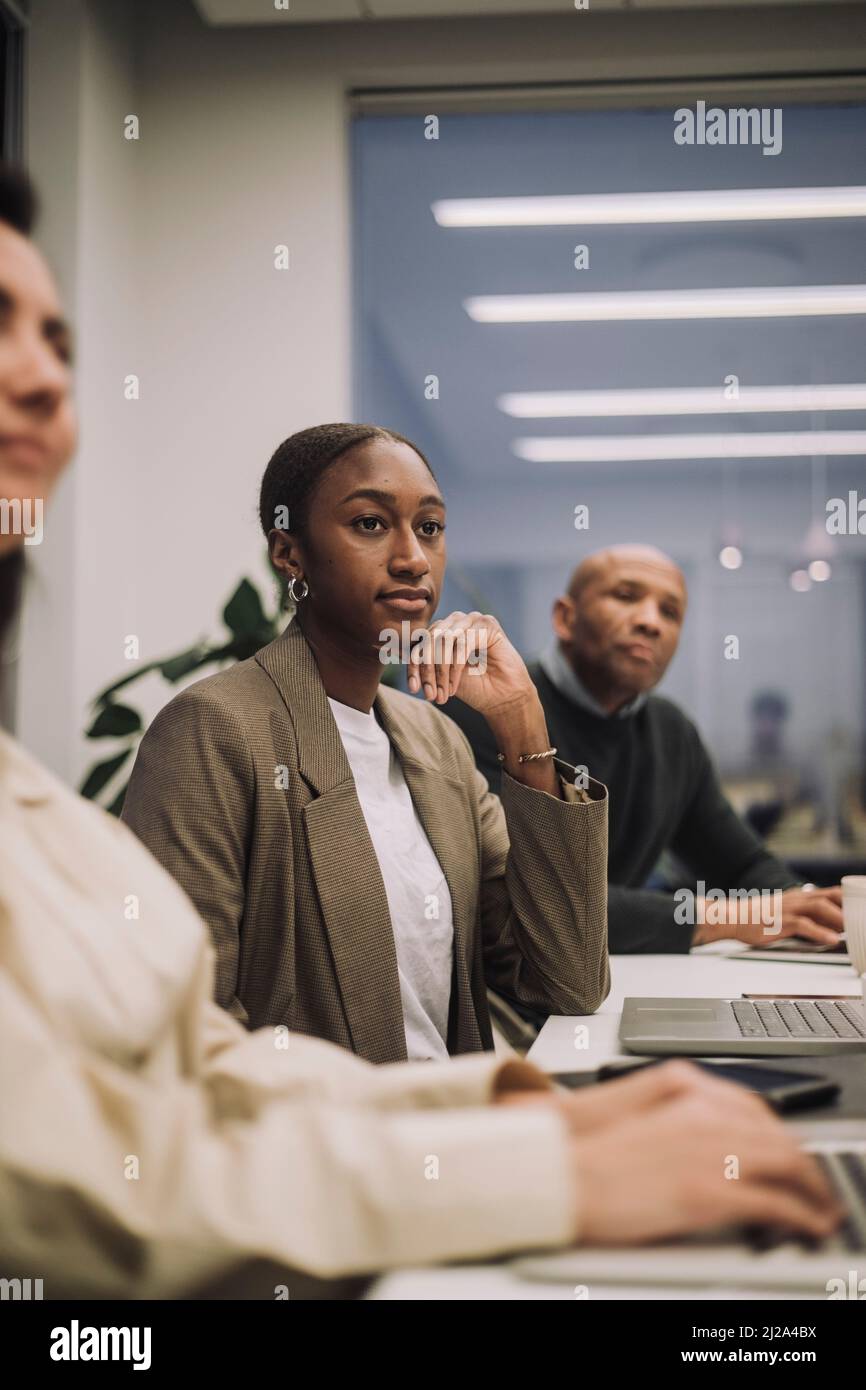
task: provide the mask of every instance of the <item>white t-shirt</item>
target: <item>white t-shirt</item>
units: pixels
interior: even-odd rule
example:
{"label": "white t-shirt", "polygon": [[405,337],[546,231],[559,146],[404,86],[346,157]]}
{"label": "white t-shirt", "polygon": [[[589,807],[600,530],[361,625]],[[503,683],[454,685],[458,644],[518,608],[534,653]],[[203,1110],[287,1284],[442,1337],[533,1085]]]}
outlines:
{"label": "white t-shirt", "polygon": [[365,713],[329,698],[329,703],[340,733],[385,886],[395,943],[408,1055],[410,1060],[448,1059],[446,1042],[452,973],[453,933],[452,904],[448,885],[414,805],[398,758],[373,711]]}

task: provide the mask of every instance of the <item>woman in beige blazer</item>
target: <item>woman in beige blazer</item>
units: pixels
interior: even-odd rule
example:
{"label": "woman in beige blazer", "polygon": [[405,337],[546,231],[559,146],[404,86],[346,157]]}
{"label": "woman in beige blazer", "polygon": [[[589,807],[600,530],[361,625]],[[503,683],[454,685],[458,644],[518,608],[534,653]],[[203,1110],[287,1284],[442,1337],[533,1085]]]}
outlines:
{"label": "woman in beige blazer", "polygon": [[[404,1264],[484,1256],[583,1238],[594,1242],[652,1238],[725,1220],[774,1219],[819,1236],[837,1219],[813,1167],[756,1099],[677,1064],[574,1096],[559,1096],[530,1064],[478,1056],[449,1063],[371,1067],[335,1046],[269,1029],[250,1034],[212,1002],[213,952],[206,931],[181,891],[124,827],[66,789],[8,736],[0,732],[0,1272],[4,1280],[40,1278],[45,1297],[162,1297],[210,1291],[270,1298],[335,1289],[332,1280]],[[26,237],[33,211],[29,185],[0,168],[0,514],[13,520],[0,526],[0,644],[16,607],[25,534],[20,520],[48,498],[74,446],[75,424],[70,395],[69,337],[47,267]],[[729,1150],[735,1133],[741,1181],[723,1182],[718,1156]],[[445,1180],[429,1181],[433,1154]],[[141,911],[127,913],[132,893]]]}
{"label": "woman in beige blazer", "polygon": [[[427,460],[412,443],[381,427],[335,424],[306,430],[284,441],[271,459],[262,483],[260,513],[274,566],[287,582],[297,611],[285,634],[253,658],[191,686],[162,709],[141,743],[122,817],[188,893],[211,928],[218,955],[217,1001],[250,1026],[281,1025],[338,1043],[372,1062],[438,1058],[492,1047],[487,988],[542,1014],[589,1014],[609,992],[606,934],[606,791],[599,783],[555,764],[540,701],[521,658],[495,619],[476,612],[433,619],[445,571],[445,506]],[[486,716],[504,762],[502,800],[490,793],[461,731],[434,706],[455,693]],[[382,685],[383,654],[401,649],[417,699]],[[421,641],[431,662],[410,663]]]}

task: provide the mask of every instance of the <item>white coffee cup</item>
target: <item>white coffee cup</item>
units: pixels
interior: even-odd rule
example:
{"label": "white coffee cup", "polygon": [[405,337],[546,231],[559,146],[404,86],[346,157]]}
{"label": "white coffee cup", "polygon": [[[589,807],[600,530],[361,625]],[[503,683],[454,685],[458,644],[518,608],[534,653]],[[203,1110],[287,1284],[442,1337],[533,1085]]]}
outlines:
{"label": "white coffee cup", "polygon": [[858,975],[866,976],[866,876],[851,875],[842,877],[843,917],[847,948],[854,968]]}

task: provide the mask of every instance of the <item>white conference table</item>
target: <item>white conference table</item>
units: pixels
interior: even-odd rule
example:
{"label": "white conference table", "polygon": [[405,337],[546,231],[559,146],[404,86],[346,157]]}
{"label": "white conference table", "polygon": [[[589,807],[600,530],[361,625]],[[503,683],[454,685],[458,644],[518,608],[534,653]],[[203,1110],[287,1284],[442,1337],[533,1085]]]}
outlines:
{"label": "white conference table", "polygon": [[[596,1014],[584,1017],[550,1017],[527,1055],[539,1067],[547,1072],[590,1071],[623,1055],[617,1037],[623,998],[630,995],[685,997],[735,997],[743,993],[847,994],[861,999],[860,981],[850,964],[798,963],[740,959],[743,948],[738,943],[724,942],[698,948],[687,955],[640,955],[611,957],[611,994]],[[479,1300],[483,1301],[574,1300],[574,1291],[565,1284],[530,1283],[518,1277],[505,1263],[430,1269],[405,1269],[380,1279],[367,1296],[375,1300]],[[772,1300],[776,1296],[750,1289],[703,1292],[690,1286],[660,1287],[612,1285],[593,1288],[593,1299],[714,1300]]]}

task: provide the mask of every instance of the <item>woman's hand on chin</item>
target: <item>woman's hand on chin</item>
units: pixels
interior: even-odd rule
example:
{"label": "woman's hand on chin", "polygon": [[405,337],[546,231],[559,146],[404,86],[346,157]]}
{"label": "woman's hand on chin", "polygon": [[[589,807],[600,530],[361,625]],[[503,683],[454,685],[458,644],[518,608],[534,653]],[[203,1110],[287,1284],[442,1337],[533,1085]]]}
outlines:
{"label": "woman's hand on chin", "polygon": [[466,613],[457,611],[412,634],[413,647],[408,676],[409,689],[414,693],[420,692],[430,701],[441,704],[455,695],[488,718],[514,704],[531,703],[537,696],[523,659],[509,641],[496,618],[479,612]]}
{"label": "woman's hand on chin", "polygon": [[485,717],[495,737],[505,771],[517,781],[560,798],[561,792],[549,753],[549,739],[542,705],[524,662],[494,617],[476,612],[469,613],[455,612],[413,635],[413,648],[409,672],[409,688],[414,694],[421,689],[428,700],[442,704],[454,694]]}

